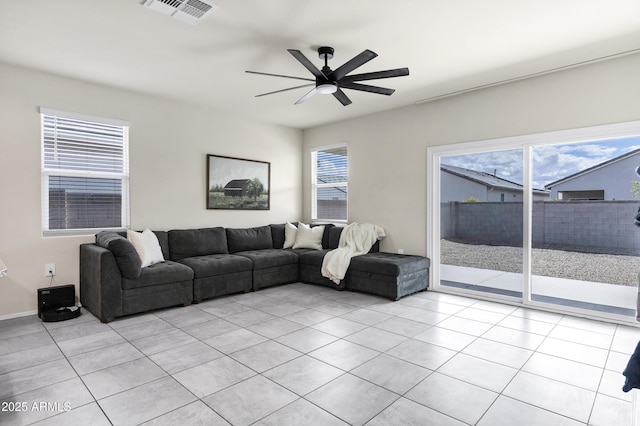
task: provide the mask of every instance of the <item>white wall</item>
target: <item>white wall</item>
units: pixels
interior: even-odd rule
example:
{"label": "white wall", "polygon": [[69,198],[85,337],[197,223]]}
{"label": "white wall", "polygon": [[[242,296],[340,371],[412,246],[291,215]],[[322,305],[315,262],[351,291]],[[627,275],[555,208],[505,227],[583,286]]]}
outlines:
{"label": "white wall", "polygon": [[[412,254],[426,254],[426,187],[426,147],[635,120],[640,120],[640,55],[633,55],[433,102],[310,129],[303,132],[228,116],[221,112],[8,66],[0,65],[0,234],[0,256],[9,266],[9,277],[0,278],[0,318],[36,309],[36,289],[50,284],[44,276],[44,264],[52,262],[57,264],[56,284],[78,283],[78,246],[93,237],[42,238],[41,230],[40,135],[39,106],[128,120],[131,124],[131,224],[133,228],[148,227],[158,229],[207,226],[252,226],[300,218],[310,221],[310,148],[344,142],[349,143],[349,221],[377,223],[388,232],[381,250],[395,252],[399,247]],[[228,211],[206,210],[205,195],[206,153],[271,161],[271,211]]]}
{"label": "white wall", "polygon": [[[0,64],[0,256],[9,267],[9,276],[0,279],[0,319],[37,309],[36,288],[49,286],[49,279],[44,277],[44,263],[56,263],[56,284],[78,283],[79,244],[92,241],[94,236],[43,238],[41,228],[40,123],[39,106],[99,116],[123,119],[130,121],[130,178],[131,226],[135,229],[163,229],[217,226],[234,227],[256,226],[299,219],[301,215],[301,131],[226,115],[222,112],[116,89]],[[206,210],[205,197],[206,154],[216,154],[271,162],[271,209],[267,211],[244,211]]]}
{"label": "white wall", "polygon": [[381,250],[394,252],[401,247],[408,253],[424,255],[426,251],[427,208],[426,147],[614,123],[640,119],[640,55],[637,54],[487,89],[437,101],[314,128],[304,131],[303,170],[303,217],[308,220],[310,216],[310,148],[347,141],[349,153],[349,221],[377,223],[386,229],[387,238],[381,244]]}

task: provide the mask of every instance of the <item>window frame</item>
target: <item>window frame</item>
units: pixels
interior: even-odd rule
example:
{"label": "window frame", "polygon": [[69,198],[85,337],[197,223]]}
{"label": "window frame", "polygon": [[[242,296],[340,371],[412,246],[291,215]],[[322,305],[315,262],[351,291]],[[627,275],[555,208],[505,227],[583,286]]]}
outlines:
{"label": "window frame", "polygon": [[[312,223],[316,223],[320,222],[325,223],[346,224],[348,221],[348,192],[349,168],[348,143],[341,143],[332,145],[310,148],[311,158],[311,219]],[[346,181],[326,183],[317,183],[317,156],[318,152],[334,150],[340,148],[345,148],[347,152],[347,168]],[[318,208],[317,204],[318,198],[318,189],[336,187],[336,186],[345,187],[346,189],[346,219],[326,218],[318,217]]]}
{"label": "window frame", "polygon": [[[621,323],[627,323],[628,317],[623,317],[616,314],[532,300],[532,275],[531,271],[532,259],[531,250],[532,246],[533,162],[533,148],[549,145],[571,144],[640,136],[640,120],[634,121],[608,124],[500,138],[427,147],[427,214],[428,214],[426,239],[427,243],[427,255],[431,260],[429,282],[435,291],[445,293],[467,296],[471,294],[476,297],[492,301],[545,310],[562,314],[576,315],[598,320],[606,320]],[[441,236],[440,190],[441,186],[440,171],[440,160],[443,156],[506,150],[508,149],[523,149],[523,166],[523,277],[522,296],[518,298],[489,293],[479,294],[472,290],[443,286],[440,282],[440,270],[441,262],[440,239],[428,236]]]}
{"label": "window frame", "polygon": [[[101,117],[49,108],[39,107],[40,121],[41,175],[41,184],[42,206],[41,212],[43,237],[81,235],[90,235],[105,229],[123,230],[129,227],[130,223],[129,188],[129,131],[130,123],[124,120]],[[45,163],[45,116],[73,120],[77,120],[105,125],[121,127],[123,135],[122,172],[117,172],[82,170],[78,170],[59,168],[46,168]],[[78,177],[94,179],[106,179],[119,180],[121,184],[120,192],[121,198],[121,215],[120,226],[112,227],[88,228],[50,229],[49,177]]]}

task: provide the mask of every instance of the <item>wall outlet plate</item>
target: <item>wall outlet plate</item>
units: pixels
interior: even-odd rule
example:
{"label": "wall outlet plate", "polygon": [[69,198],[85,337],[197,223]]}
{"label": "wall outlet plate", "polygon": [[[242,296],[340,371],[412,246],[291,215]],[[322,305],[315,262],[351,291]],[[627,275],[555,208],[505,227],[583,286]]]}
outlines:
{"label": "wall outlet plate", "polygon": [[53,263],[47,263],[49,264],[45,264],[45,277],[49,277],[54,276],[56,275],[56,271],[55,264]]}

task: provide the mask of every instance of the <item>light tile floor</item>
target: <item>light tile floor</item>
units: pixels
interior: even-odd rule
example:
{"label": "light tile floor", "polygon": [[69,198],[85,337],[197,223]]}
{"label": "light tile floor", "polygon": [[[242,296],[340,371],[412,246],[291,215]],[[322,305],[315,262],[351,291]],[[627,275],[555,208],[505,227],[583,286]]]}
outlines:
{"label": "light tile floor", "polygon": [[78,319],[58,323],[43,323],[34,316],[0,321],[0,425],[125,425],[129,424],[174,425],[206,424],[211,425],[465,425],[630,425],[637,420],[634,391],[622,393],[623,370],[640,337],[640,329],[433,292],[424,292],[393,302],[378,297],[304,284],[294,284],[211,300],[197,305],[167,309],[119,319],[104,325],[87,312]]}

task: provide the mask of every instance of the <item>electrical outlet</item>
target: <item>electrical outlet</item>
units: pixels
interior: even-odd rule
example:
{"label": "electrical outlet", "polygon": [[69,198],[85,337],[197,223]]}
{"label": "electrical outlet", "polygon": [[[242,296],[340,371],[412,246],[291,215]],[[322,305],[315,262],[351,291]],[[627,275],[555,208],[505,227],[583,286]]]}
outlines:
{"label": "electrical outlet", "polygon": [[400,248],[398,248],[397,251],[398,254],[404,254],[404,249]]}
{"label": "electrical outlet", "polygon": [[45,277],[51,277],[56,275],[56,265],[53,263],[48,263],[50,264],[45,264]]}

